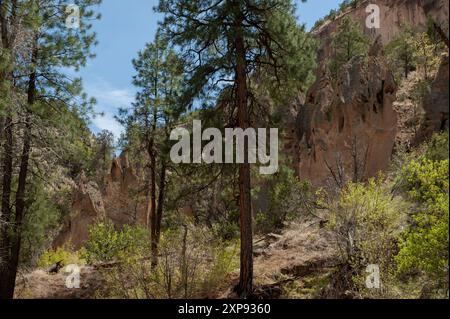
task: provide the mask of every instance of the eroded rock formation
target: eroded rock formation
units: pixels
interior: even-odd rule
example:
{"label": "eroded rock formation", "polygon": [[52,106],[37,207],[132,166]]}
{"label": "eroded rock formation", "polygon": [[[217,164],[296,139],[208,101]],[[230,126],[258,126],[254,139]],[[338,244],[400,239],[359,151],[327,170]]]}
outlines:
{"label": "eroded rock formation", "polygon": [[395,98],[396,86],[392,75],[383,56],[379,38],[372,48],[368,57],[358,56],[351,60],[345,67],[337,83],[331,82],[324,67],[318,71],[317,80],[308,93],[305,104],[301,106],[298,117],[298,171],[301,178],[309,180],[316,186],[323,186],[331,183],[340,186],[346,181],[351,180],[358,181],[375,175],[388,167],[391,157],[395,141],[397,122],[397,115],[393,109],[392,105]]}
{"label": "eroded rock formation", "polygon": [[126,151],[120,157],[113,160],[110,173],[106,179],[106,189],[103,197],[108,218],[113,221],[116,226],[121,227],[127,224],[131,225],[138,224],[146,225],[146,204],[141,202],[139,199],[141,197],[138,178],[133,167],[130,165]]}
{"label": "eroded rock formation", "polygon": [[103,219],[107,216],[106,215],[102,195],[95,183],[86,181],[86,179],[83,175],[78,182],[78,189],[75,191],[73,196],[72,211],[70,218],[64,228],[56,238],[53,245],[55,247],[63,246],[67,244],[72,246],[76,249],[81,248],[82,244],[88,237],[89,225],[93,224],[96,220]]}
{"label": "eroded rock formation", "polygon": [[420,129],[419,128],[419,133],[416,139],[416,143],[419,143],[430,137],[434,132],[443,130],[449,128],[449,58],[447,54],[443,59],[438,72],[432,84],[429,92],[424,101],[423,106],[425,113],[425,117]]}
{"label": "eroded rock formation", "polygon": [[97,184],[91,181],[87,181],[86,177],[82,175],[77,183],[77,187],[74,191],[72,205],[72,213],[66,225],[55,240],[53,246],[59,247],[67,244],[78,250],[88,238],[89,226],[100,220],[110,220],[118,229],[125,225],[146,224],[147,208],[145,202],[140,200],[139,187],[139,183],[138,178],[130,164],[126,153],[123,153],[119,158],[115,158],[112,163],[110,172],[106,177],[106,185],[104,190],[100,190]]}
{"label": "eroded rock formation", "polygon": [[[424,29],[426,28],[428,17],[431,17],[448,34],[449,2],[446,0],[368,0],[362,2],[355,8],[349,9],[333,20],[325,22],[324,24],[314,31],[315,36],[322,41],[323,46],[319,53],[319,61],[326,61],[330,54],[330,46],[332,39],[332,34],[338,29],[340,22],[344,17],[349,16],[355,21],[359,22],[363,31],[374,39],[380,37],[382,43],[385,45],[395,39],[402,30],[404,25],[408,25]],[[369,4],[376,4],[380,9],[380,29],[370,29],[366,27],[366,20],[369,15],[366,9]]]}

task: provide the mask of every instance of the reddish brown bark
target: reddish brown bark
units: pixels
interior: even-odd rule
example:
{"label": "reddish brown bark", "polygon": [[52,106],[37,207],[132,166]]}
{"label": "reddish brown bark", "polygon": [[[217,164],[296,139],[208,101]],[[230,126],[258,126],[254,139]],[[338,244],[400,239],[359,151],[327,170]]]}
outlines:
{"label": "reddish brown bark", "polygon": [[[238,292],[241,298],[248,298],[252,292],[253,286],[253,253],[252,230],[251,197],[250,190],[251,190],[250,179],[250,165],[248,162],[248,141],[246,141],[244,149],[245,159],[244,164],[239,164],[239,185],[240,233],[241,238],[240,261],[240,279],[238,288]],[[237,92],[238,122],[240,128],[246,130],[249,126],[249,117],[247,107],[246,61],[245,45],[242,27],[242,20],[238,18],[236,29],[237,32],[235,41],[236,59],[236,72],[235,77]]]}

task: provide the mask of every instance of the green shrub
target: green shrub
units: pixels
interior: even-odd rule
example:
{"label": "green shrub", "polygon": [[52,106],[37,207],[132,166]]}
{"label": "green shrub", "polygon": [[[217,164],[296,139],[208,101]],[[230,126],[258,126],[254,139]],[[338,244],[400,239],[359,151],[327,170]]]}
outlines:
{"label": "green shrub", "polygon": [[56,263],[61,262],[63,266],[73,264],[82,265],[86,262],[81,258],[77,252],[73,252],[69,249],[60,247],[55,250],[48,250],[43,253],[38,262],[38,266],[42,268],[46,268],[56,264]]}
{"label": "green shrub", "polygon": [[331,206],[330,222],[329,226],[336,235],[336,240],[342,260],[342,269],[345,269],[345,274],[341,271],[343,288],[352,291],[356,291],[366,297],[376,292],[365,288],[366,267],[370,265],[376,265],[380,268],[381,276],[381,281],[384,285],[382,290],[376,293],[388,294],[386,283],[392,281],[393,265],[393,259],[397,251],[397,240],[400,233],[402,219],[406,216],[408,205],[399,197],[393,197],[389,188],[385,186],[381,178],[369,180],[367,184],[351,183],[344,188],[338,201]]}
{"label": "green shrub", "polygon": [[[434,161],[427,159],[410,162],[403,171],[404,186],[412,200],[416,201],[419,207],[418,212],[413,215],[413,223],[404,235],[400,251],[396,258],[399,273],[402,274],[418,270],[422,271],[436,283],[436,287],[448,289],[449,245],[449,185],[448,160]],[[432,151],[430,157],[440,153]]]}
{"label": "green shrub", "polygon": [[407,234],[401,246],[401,250],[396,258],[398,264],[399,272],[403,274],[418,269],[423,271],[432,279],[439,281],[447,287],[448,285],[448,269],[449,265],[448,258],[449,245],[448,241],[449,235],[449,202],[448,197],[441,197],[436,199],[436,203],[427,210],[419,213],[414,217],[415,225]]}
{"label": "green shrub", "polygon": [[404,186],[412,199],[424,203],[431,205],[436,201],[436,198],[448,195],[449,183],[448,167],[449,163],[449,160],[438,161],[434,161],[427,159],[421,160],[412,160],[403,170],[403,178]]}
{"label": "green shrub", "polygon": [[152,267],[150,260],[146,258],[130,258],[124,259],[104,274],[109,290],[106,297],[113,298],[151,299],[202,298],[212,298],[217,290],[225,289],[228,284],[225,280],[227,275],[238,267],[239,263],[238,250],[238,242],[225,243],[215,239],[213,233],[205,229],[188,224],[178,228],[167,230],[162,234],[158,249],[159,253],[158,264]]}
{"label": "green shrub", "polygon": [[276,175],[266,178],[260,178],[259,186],[255,188],[253,192],[255,196],[256,200],[255,208],[256,212],[256,231],[263,234],[277,231],[283,228],[286,223],[314,210],[314,193],[309,182],[301,182],[292,170],[283,166]]}
{"label": "green shrub", "polygon": [[439,161],[449,159],[449,133],[448,131],[438,134],[433,135],[431,141],[427,144],[427,148],[425,156],[428,159],[434,161]]}
{"label": "green shrub", "polygon": [[121,260],[141,254],[142,255],[146,253],[150,248],[150,236],[148,230],[142,227],[134,227],[126,225],[120,230],[116,230],[111,222],[100,222],[89,229],[89,237],[84,246],[85,250],[84,255],[88,263],[93,264],[91,263],[109,262]]}

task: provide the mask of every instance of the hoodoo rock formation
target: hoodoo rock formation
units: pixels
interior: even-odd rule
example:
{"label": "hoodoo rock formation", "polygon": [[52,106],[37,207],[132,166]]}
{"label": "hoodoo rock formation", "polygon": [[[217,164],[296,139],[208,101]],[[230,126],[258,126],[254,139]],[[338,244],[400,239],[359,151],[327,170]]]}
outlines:
{"label": "hoodoo rock formation", "polygon": [[342,186],[345,181],[351,180],[358,181],[375,175],[388,167],[393,150],[396,134],[397,115],[393,109],[393,101],[395,100],[396,86],[392,75],[383,56],[380,39],[374,44],[368,57],[357,56],[346,65],[337,83],[332,83],[323,67],[319,72],[316,83],[312,87],[307,95],[306,102],[300,109],[298,117],[298,137],[299,141],[298,166],[300,178],[311,181],[313,185],[320,186],[332,183]]}
{"label": "hoodoo rock formation", "polygon": [[110,172],[106,177],[106,184],[105,189],[100,190],[97,184],[93,182],[88,182],[83,174],[79,180],[73,196],[72,207],[72,213],[64,228],[57,237],[52,245],[55,247],[59,247],[67,244],[77,249],[81,248],[83,244],[88,238],[89,226],[100,220],[109,220],[118,228],[128,225],[140,224],[145,225],[146,221],[147,211],[146,205],[139,200],[138,178],[129,163],[126,153],[123,153],[119,158],[115,158],[112,163]]}
{"label": "hoodoo rock formation", "polygon": [[84,175],[78,180],[78,189],[74,192],[72,206],[72,213],[64,228],[55,239],[53,245],[55,247],[59,247],[68,244],[77,249],[81,248],[82,244],[88,237],[89,226],[97,220],[102,219],[106,217],[102,196],[96,184],[92,182],[87,182]]}
{"label": "hoodoo rock formation", "polygon": [[146,205],[139,200],[140,196],[139,181],[134,169],[130,164],[128,158],[126,151],[120,157],[113,160],[110,173],[106,179],[106,188],[103,196],[108,218],[118,227],[122,227],[124,225],[146,224]]}

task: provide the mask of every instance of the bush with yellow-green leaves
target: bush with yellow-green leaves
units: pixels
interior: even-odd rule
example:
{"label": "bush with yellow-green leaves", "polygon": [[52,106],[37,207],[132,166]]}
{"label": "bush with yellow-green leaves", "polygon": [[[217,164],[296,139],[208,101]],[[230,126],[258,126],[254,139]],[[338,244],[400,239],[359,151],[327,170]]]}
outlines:
{"label": "bush with yellow-green leaves", "polygon": [[[365,271],[369,265],[377,265],[380,270],[381,282],[386,283],[391,281],[395,269],[393,259],[397,252],[397,240],[401,231],[401,224],[406,215],[409,206],[401,197],[393,197],[388,186],[384,183],[383,178],[370,179],[367,183],[350,183],[343,189],[339,199],[330,207],[330,227],[336,235],[336,241],[342,261],[340,272],[339,285],[345,289],[358,293],[367,297],[371,294],[365,284],[366,275]],[[388,285],[383,285],[382,293],[387,294]]]}
{"label": "bush with yellow-green leaves", "polygon": [[116,230],[112,222],[102,221],[89,228],[89,237],[84,246],[83,256],[89,264],[111,262],[117,262],[130,256],[145,255],[145,251],[150,245],[150,237],[149,232],[146,228],[138,226],[136,227],[126,225],[120,230]]}
{"label": "bush with yellow-green leaves", "polygon": [[403,237],[399,254],[396,258],[399,273],[405,273],[417,271],[422,271],[429,279],[433,280],[436,289],[448,289],[449,263],[449,174],[449,160],[442,160],[434,161],[426,158],[410,162],[403,170],[404,185],[411,199],[418,203],[419,207],[417,211],[412,217],[413,223]]}
{"label": "bush with yellow-green leaves", "polygon": [[41,268],[47,268],[56,264],[60,263],[65,266],[72,264],[82,265],[86,263],[84,259],[80,257],[79,253],[72,250],[66,247],[61,247],[54,250],[52,249],[45,251],[41,256],[38,262],[38,266]]}

